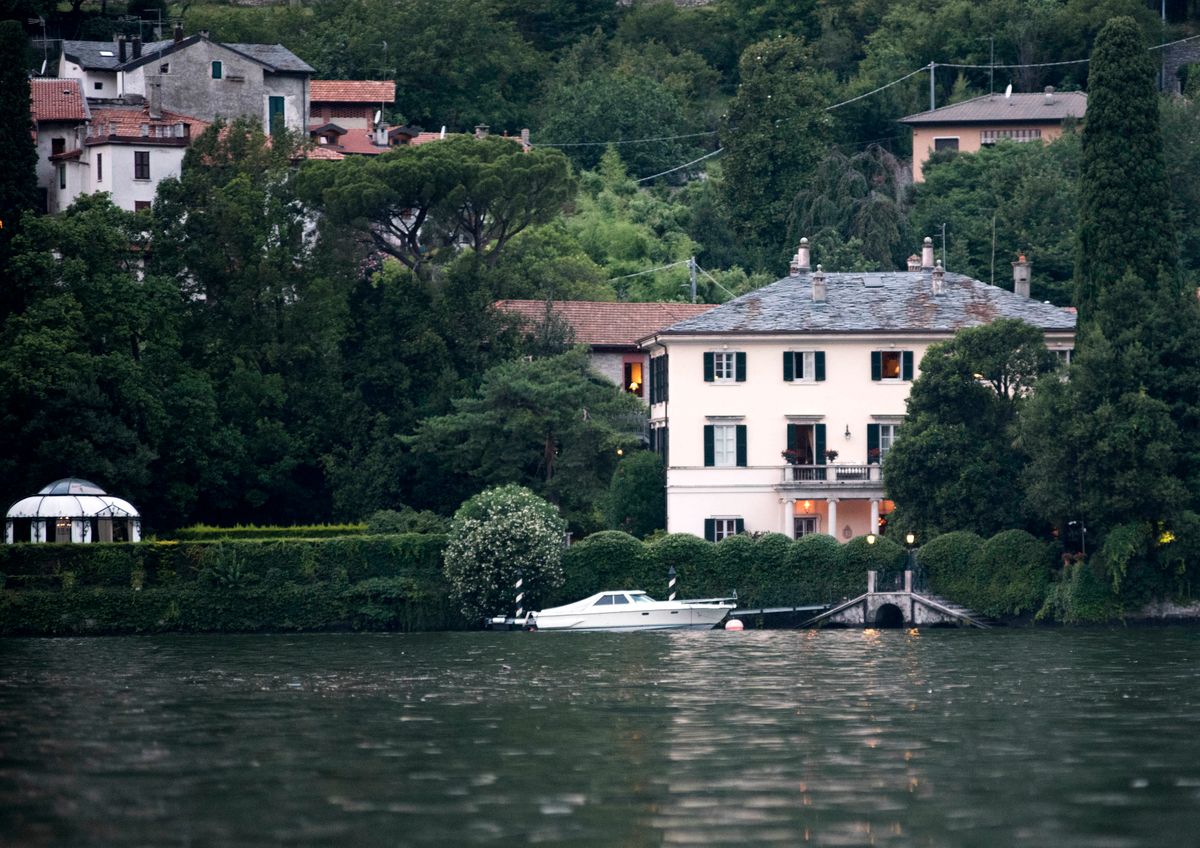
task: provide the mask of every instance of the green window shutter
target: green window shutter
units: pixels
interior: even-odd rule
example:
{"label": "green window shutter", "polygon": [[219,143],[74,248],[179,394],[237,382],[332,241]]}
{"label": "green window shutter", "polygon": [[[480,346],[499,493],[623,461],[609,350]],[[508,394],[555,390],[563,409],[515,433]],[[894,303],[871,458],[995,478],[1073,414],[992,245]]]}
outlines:
{"label": "green window shutter", "polygon": [[882,353],[879,351],[872,351],[871,356],[871,377],[872,381],[880,381],[882,378]]}
{"label": "green window shutter", "polygon": [[783,380],[786,382],[792,382],[794,379],[794,353],[791,351],[785,351],[783,354]]}
{"label": "green window shutter", "polygon": [[747,429],[746,425],[736,425],[736,465],[739,467],[747,467]]}
{"label": "green window shutter", "polygon": [[661,440],[660,438],[661,452],[664,466],[669,466],[669,428],[663,427],[661,430]]}
{"label": "green window shutter", "polygon": [[825,452],[826,450],[826,425],[818,422],[815,426],[816,456],[816,463],[820,465],[826,464]]}
{"label": "green window shutter", "polygon": [[223,67],[221,61],[213,61],[211,64],[211,71],[212,79],[218,80],[223,78]]}
{"label": "green window shutter", "polygon": [[268,133],[279,132],[283,127],[285,104],[285,99],[281,96],[269,96],[268,101]]}
{"label": "green window shutter", "polygon": [[705,540],[711,542],[715,542],[715,519],[708,518],[710,519],[705,519]]}
{"label": "green window shutter", "polygon": [[867,425],[867,463],[880,463],[880,458],[878,453],[880,442],[880,425],[873,423]]}
{"label": "green window shutter", "polygon": [[704,378],[705,382],[714,382],[714,354],[711,352],[704,352]]}
{"label": "green window shutter", "polygon": [[735,382],[744,382],[746,379],[746,352],[737,352],[735,355]]}
{"label": "green window shutter", "polygon": [[825,381],[825,351],[816,351],[814,356],[815,364],[815,381]]}
{"label": "green window shutter", "polygon": [[648,436],[648,450],[653,453],[657,452],[657,428],[650,428]]}
{"label": "green window shutter", "polygon": [[735,533],[740,534],[745,532],[745,528],[744,519],[740,518],[735,518]]}
{"label": "green window shutter", "polygon": [[799,444],[799,425],[793,424],[787,424],[787,450],[792,451],[798,450]]}
{"label": "green window shutter", "polygon": [[714,425],[704,425],[704,467],[713,467],[715,463],[714,430]]}
{"label": "green window shutter", "polygon": [[661,358],[662,361],[660,370],[661,375],[660,401],[666,403],[669,398],[668,382],[669,370],[669,354],[664,354]]}
{"label": "green window shutter", "polygon": [[902,379],[910,382],[913,378],[914,367],[913,356],[913,351],[904,351],[902,354]]}

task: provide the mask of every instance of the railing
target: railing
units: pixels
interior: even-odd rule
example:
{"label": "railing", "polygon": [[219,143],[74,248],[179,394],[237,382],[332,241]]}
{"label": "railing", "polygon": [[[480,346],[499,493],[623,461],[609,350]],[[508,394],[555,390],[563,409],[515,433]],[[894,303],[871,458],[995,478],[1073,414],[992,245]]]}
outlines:
{"label": "railing", "polygon": [[846,482],[882,482],[881,466],[877,464],[848,464],[802,465],[784,465],[783,472],[783,483],[794,483],[823,482],[829,483]]}

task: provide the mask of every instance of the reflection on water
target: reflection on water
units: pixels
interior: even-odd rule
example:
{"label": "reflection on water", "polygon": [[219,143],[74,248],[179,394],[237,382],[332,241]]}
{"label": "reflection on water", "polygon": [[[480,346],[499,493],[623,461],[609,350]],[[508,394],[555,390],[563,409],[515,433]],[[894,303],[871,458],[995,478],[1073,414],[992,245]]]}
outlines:
{"label": "reflection on water", "polygon": [[607,634],[457,634],[194,637],[0,641],[0,846],[429,845],[492,843],[582,845],[1154,846],[1194,844],[1200,829],[1200,629],[1165,628],[1140,630],[882,631]]}

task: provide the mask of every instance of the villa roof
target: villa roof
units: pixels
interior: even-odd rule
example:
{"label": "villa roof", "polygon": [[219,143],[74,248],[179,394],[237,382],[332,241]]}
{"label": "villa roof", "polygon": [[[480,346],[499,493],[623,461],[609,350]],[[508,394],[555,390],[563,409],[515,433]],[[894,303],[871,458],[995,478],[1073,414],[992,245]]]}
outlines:
{"label": "villa roof", "polygon": [[392,103],[395,99],[395,82],[390,80],[385,81],[369,80],[312,80],[310,84],[310,101],[314,103]]}
{"label": "villa roof", "polygon": [[83,121],[89,118],[88,108],[78,79],[35,78],[30,80],[32,118],[34,122],[63,121]]}
{"label": "villa roof", "polygon": [[944,272],[944,294],[933,295],[930,270],[919,271],[826,273],[826,301],[819,303],[812,301],[812,275],[807,272],[784,278],[696,316],[676,322],[658,333],[663,336],[726,334],[748,335],[845,333],[950,334],[962,328],[985,324],[1000,318],[1018,318],[1044,330],[1075,331],[1075,311],[1027,298],[958,273]]}
{"label": "villa roof", "polygon": [[901,123],[913,125],[922,124],[940,124],[1030,122],[1060,122],[1067,118],[1082,118],[1086,113],[1087,95],[1082,92],[1054,92],[1049,94],[1041,93],[1013,93],[1007,97],[997,94],[985,95],[962,102],[907,116],[900,119]]}
{"label": "villa roof", "polygon": [[[573,329],[576,343],[603,348],[634,348],[639,340],[677,322],[700,315],[714,308],[712,304],[700,304],[665,302],[649,303],[573,301],[551,301],[551,308]],[[496,309],[519,315],[524,324],[529,325],[543,320],[546,312],[546,300],[502,300],[495,303]]]}

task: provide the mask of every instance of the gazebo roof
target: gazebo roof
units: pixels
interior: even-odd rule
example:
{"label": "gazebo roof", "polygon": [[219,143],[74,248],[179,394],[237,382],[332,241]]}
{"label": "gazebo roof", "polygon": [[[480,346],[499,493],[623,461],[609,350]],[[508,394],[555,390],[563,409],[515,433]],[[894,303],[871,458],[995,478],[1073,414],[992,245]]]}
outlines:
{"label": "gazebo roof", "polygon": [[138,510],[126,500],[108,495],[102,488],[88,481],[75,478],[65,478],[53,482],[42,488],[36,495],[25,498],[13,504],[7,512],[7,518],[139,518]]}

